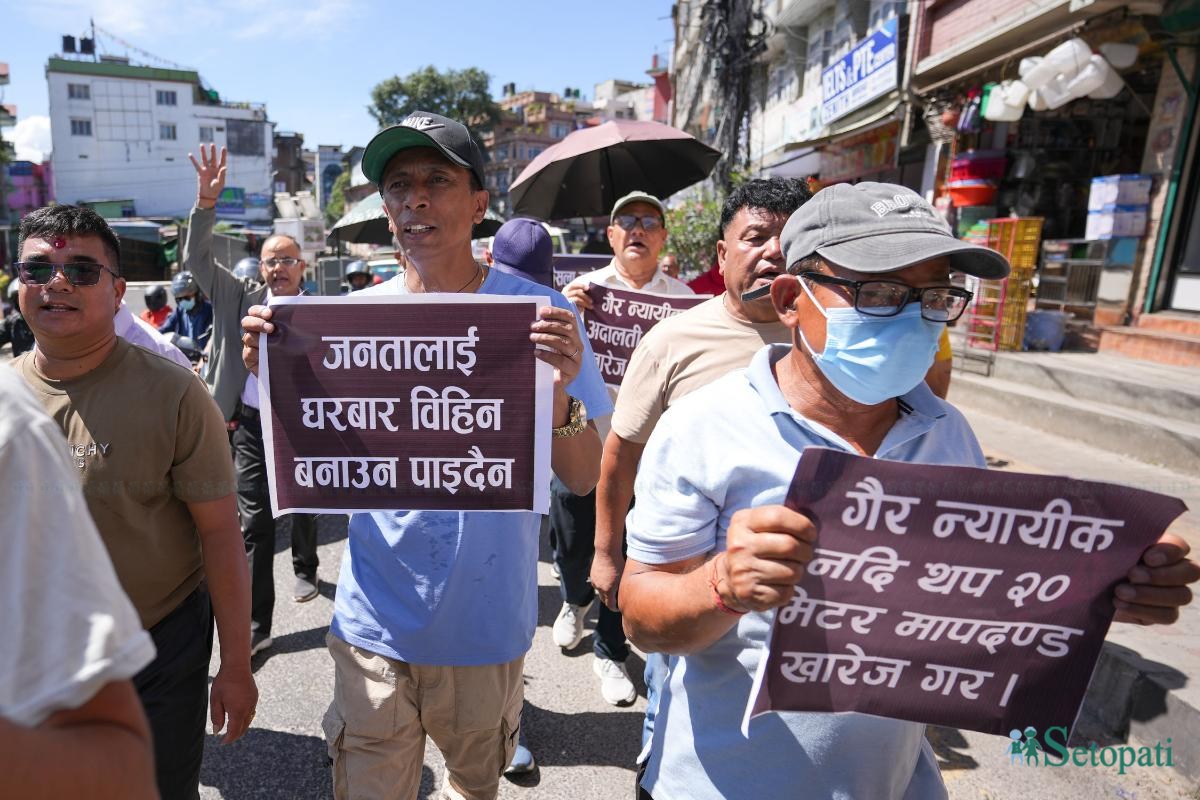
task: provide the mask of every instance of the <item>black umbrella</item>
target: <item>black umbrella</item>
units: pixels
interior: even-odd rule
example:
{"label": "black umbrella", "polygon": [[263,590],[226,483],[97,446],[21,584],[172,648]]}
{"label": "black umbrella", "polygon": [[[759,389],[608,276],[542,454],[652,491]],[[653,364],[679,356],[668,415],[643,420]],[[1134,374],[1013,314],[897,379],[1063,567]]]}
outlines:
{"label": "black umbrella", "polygon": [[[373,192],[354,206],[334,224],[327,238],[327,244],[336,247],[338,242],[347,243],[391,244],[393,240],[383,208],[381,195]],[[474,226],[472,233],[472,239],[493,237],[505,221],[489,209],[483,221]]]}
{"label": "black umbrella", "polygon": [[538,155],[523,171],[511,187],[509,195],[513,211],[546,220],[609,215],[615,201],[632,191],[639,190],[664,198],[707,177],[721,156],[720,152],[702,143],[683,131],[657,122],[619,120],[576,131]]}

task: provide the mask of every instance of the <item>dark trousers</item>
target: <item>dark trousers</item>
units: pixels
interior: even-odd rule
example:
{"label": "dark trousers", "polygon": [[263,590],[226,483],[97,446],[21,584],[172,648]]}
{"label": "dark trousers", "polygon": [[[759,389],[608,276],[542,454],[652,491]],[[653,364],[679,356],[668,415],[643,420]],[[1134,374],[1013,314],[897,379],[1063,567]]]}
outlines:
{"label": "dark trousers", "polygon": [[190,595],[172,612],[149,630],[157,652],[155,659],[134,677],[133,682],[147,715],[153,738],[157,784],[162,800],[194,800],[199,797],[198,789],[203,751],[208,694],[207,678],[213,640],[213,618],[209,596],[205,587],[200,587]]}
{"label": "dark trousers", "polygon": [[[551,484],[550,530],[555,552],[555,559],[560,571],[560,589],[564,602],[581,606],[589,604],[596,595],[588,580],[595,549],[596,495],[595,491],[583,496],[573,494],[556,476]],[[628,657],[629,649],[623,630],[621,615],[601,603],[593,643],[593,652],[597,657],[622,662]]]}
{"label": "dark trousers", "polygon": [[[271,512],[265,456],[261,425],[257,410],[239,406],[237,417],[238,425],[232,434],[231,441],[237,476],[237,502],[251,575],[252,593],[251,622],[252,631],[270,635],[275,598],[274,576],[273,571],[276,527]],[[316,516],[307,514],[291,514],[293,567],[296,575],[316,584],[318,563],[316,528]]]}

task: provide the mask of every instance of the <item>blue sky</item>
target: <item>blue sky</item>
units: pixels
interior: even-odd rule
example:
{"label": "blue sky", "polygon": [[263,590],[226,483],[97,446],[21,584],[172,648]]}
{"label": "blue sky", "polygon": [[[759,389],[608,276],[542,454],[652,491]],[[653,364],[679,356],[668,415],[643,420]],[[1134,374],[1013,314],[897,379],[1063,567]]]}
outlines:
{"label": "blue sky", "polygon": [[[160,0],[0,0],[0,60],[10,64],[11,84],[0,88],[5,103],[17,104],[20,129],[6,129],[4,136],[29,149],[48,135],[46,86],[44,68],[48,57],[60,50],[62,34],[81,35],[92,16],[98,27],[150,53],[197,70],[227,100],[265,102],[277,129],[303,132],[306,144],[365,144],[376,128],[367,110],[370,88],[383,78],[431,64],[441,69],[477,66],[491,74],[493,93],[498,96],[502,85],[513,81],[519,88],[560,92],[567,86],[578,87],[589,97],[595,83],[610,78],[643,81],[653,53],[668,55],[671,48],[670,0],[606,0],[600,3],[536,0],[497,1],[461,0],[427,2],[364,0],[209,0],[203,4]],[[102,34],[100,41],[119,55],[127,52]],[[153,64],[131,51],[129,56]]]}

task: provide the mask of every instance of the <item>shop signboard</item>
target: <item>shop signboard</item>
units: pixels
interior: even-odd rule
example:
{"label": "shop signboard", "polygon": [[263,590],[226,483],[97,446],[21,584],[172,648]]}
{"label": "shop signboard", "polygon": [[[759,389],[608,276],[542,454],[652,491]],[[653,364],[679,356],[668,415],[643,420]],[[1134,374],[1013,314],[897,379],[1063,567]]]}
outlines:
{"label": "shop signboard", "polygon": [[896,18],[886,21],[881,28],[862,40],[848,53],[822,72],[822,97],[821,124],[828,124],[898,87],[898,67],[899,45]]}
{"label": "shop signboard", "polygon": [[822,185],[846,181],[895,168],[898,162],[899,122],[894,120],[887,123],[829,144],[822,148],[820,178]]}
{"label": "shop signboard", "polygon": [[217,217],[232,216],[243,216],[246,212],[246,200],[245,189],[238,187],[225,187],[216,200],[215,210]]}

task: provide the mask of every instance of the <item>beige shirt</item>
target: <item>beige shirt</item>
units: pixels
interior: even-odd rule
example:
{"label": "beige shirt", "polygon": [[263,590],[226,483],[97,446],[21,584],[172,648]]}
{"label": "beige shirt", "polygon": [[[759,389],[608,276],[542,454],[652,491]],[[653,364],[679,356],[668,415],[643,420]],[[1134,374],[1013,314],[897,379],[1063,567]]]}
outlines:
{"label": "beige shirt", "polygon": [[597,284],[614,288],[665,294],[681,294],[688,295],[696,293],[683,282],[669,276],[659,268],[645,285],[638,287],[632,286],[617,272],[615,256],[607,266],[581,275],[570,282],[569,286],[585,286],[589,284]]}
{"label": "beige shirt", "polygon": [[629,363],[611,422],[612,430],[623,439],[644,444],[667,408],[680,398],[736,369],[745,368],[755,353],[767,344],[790,342],[790,331],[781,323],[750,323],[737,319],[726,308],[724,295],[719,295],[683,313],[660,322],[643,337]]}
{"label": "beige shirt", "polygon": [[150,628],[174,610],[201,582],[203,575],[200,538],[186,503],[216,500],[234,493],[236,485],[224,419],[202,381],[189,370],[118,338],[111,354],[98,368],[71,380],[50,380],[38,371],[31,353],[18,358],[13,364],[66,437],[69,457],[81,480],[87,505],[123,587],[137,610],[143,626]]}

